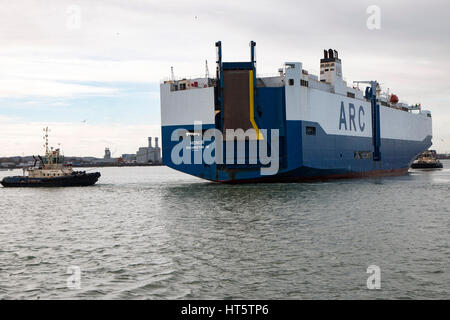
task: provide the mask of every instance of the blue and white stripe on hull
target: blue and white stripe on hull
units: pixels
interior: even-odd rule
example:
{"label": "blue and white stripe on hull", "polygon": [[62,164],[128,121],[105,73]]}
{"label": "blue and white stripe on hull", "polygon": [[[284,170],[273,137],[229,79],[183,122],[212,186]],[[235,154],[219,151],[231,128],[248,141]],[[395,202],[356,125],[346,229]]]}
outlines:
{"label": "blue and white stripe on hull", "polygon": [[[293,144],[298,145],[298,149],[288,149],[286,156],[286,166],[280,169],[276,175],[271,176],[261,175],[259,166],[241,165],[207,164],[203,162],[199,164],[174,164],[171,160],[171,153],[173,146],[178,142],[165,143],[163,149],[164,164],[172,168],[207,180],[219,182],[256,182],[289,181],[308,181],[315,180],[398,175],[406,173],[412,162],[422,151],[428,149],[431,145],[431,136],[427,136],[424,140],[420,141],[389,139],[382,139],[381,148],[382,160],[378,162],[368,159],[355,158],[355,150],[370,150],[372,146],[372,140],[368,137],[362,137],[335,135],[326,134],[318,123],[303,121],[286,121],[287,136],[295,137]],[[162,126],[163,141],[169,141],[173,131],[180,129],[180,126]],[[316,136],[311,136],[306,134],[306,127],[316,127]],[[181,126],[182,128],[193,132],[194,126]],[[191,152],[194,159],[194,151],[188,150],[182,152]],[[291,136],[290,132],[300,133]],[[204,142],[205,146],[213,142]],[[214,126],[210,124],[205,130]]]}

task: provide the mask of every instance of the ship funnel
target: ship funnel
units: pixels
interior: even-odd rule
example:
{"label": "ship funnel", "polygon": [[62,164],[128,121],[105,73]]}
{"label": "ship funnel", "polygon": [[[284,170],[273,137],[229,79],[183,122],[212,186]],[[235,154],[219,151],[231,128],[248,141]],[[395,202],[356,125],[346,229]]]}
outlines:
{"label": "ship funnel", "polygon": [[152,137],[148,137],[148,147],[150,147],[151,149],[152,145]]}
{"label": "ship funnel", "polygon": [[332,59],[334,58],[334,54],[332,49],[329,49],[328,52],[329,58]]}
{"label": "ship funnel", "polygon": [[[320,62],[320,81],[330,84],[333,86],[335,86],[336,81],[343,81],[342,74],[342,65],[338,55],[338,51],[330,48],[330,49],[324,51],[324,58]],[[339,86],[342,84],[340,83],[337,85]]]}

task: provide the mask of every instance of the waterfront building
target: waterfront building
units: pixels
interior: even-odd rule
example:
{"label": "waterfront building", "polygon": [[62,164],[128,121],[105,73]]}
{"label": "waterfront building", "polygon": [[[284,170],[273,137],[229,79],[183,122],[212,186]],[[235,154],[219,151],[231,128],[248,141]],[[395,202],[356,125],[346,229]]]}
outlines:
{"label": "waterfront building", "polygon": [[105,152],[104,157],[105,161],[107,159],[111,159],[111,153],[109,148],[105,148]]}
{"label": "waterfront building", "polygon": [[155,137],[155,147],[152,146],[152,137],[148,137],[148,147],[140,147],[136,154],[136,162],[139,163],[145,163],[160,164],[161,162],[161,150],[158,143],[158,137]]}

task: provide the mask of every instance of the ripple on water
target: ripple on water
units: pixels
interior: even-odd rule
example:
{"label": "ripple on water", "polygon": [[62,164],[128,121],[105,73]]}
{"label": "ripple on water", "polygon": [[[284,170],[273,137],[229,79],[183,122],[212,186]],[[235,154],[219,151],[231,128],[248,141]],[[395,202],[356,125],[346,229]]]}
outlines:
{"label": "ripple on water", "polygon": [[[448,264],[450,254],[449,217],[450,163],[446,161],[444,171],[413,171],[407,176],[378,179],[338,181],[324,183],[225,185],[208,183],[163,167],[103,168],[100,182],[95,187],[58,189],[0,189],[0,244],[0,299],[99,299],[110,298],[133,299],[352,299],[416,299],[450,299],[450,280]],[[373,264],[380,266],[382,274],[382,290],[376,292],[366,289],[367,267]],[[77,290],[67,288],[68,270],[72,266],[79,266],[81,273],[81,288]]]}

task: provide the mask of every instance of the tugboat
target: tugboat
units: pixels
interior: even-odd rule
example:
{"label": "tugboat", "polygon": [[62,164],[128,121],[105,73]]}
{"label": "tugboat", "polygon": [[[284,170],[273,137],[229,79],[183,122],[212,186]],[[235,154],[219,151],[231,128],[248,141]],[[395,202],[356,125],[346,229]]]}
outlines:
{"label": "tugboat", "polygon": [[443,168],[443,164],[436,158],[436,152],[433,150],[427,150],[424,152],[412,163],[411,168],[416,169],[430,169]]}
{"label": "tugboat", "polygon": [[15,176],[5,177],[0,183],[5,187],[58,187],[81,186],[89,186],[95,184],[100,176],[100,172],[88,173],[84,171],[73,171],[71,164],[64,164],[64,156],[61,155],[59,148],[54,150],[48,147],[48,128],[44,128],[45,150],[45,155],[42,159],[41,155],[37,158],[33,156],[35,161],[32,167],[22,169],[24,172],[23,176]]}

